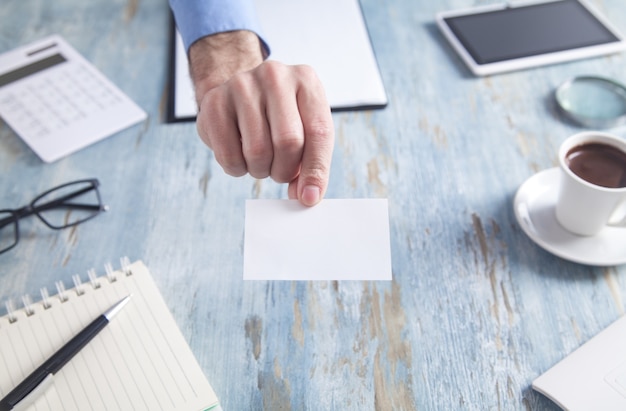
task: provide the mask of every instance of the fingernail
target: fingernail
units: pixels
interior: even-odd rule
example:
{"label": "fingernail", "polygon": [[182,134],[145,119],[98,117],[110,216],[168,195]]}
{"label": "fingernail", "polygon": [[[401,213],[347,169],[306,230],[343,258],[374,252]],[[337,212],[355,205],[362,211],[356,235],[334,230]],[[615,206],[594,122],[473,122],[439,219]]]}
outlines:
{"label": "fingernail", "polygon": [[320,201],[320,190],[317,186],[309,185],[304,187],[302,193],[301,200],[303,204],[308,206],[312,206],[316,204]]}

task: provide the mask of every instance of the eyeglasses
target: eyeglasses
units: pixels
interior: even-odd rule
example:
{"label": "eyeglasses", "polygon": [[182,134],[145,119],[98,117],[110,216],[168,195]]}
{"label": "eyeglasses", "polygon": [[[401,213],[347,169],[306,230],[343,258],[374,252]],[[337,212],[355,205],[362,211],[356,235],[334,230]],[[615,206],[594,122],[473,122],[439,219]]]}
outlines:
{"label": "eyeglasses", "polygon": [[100,182],[96,179],[85,179],[64,184],[51,189],[36,197],[29,205],[16,209],[8,209],[0,210],[0,255],[16,246],[19,241],[19,220],[34,214],[51,229],[61,229],[71,227],[82,223],[96,216],[109,208],[102,203],[98,187]]}

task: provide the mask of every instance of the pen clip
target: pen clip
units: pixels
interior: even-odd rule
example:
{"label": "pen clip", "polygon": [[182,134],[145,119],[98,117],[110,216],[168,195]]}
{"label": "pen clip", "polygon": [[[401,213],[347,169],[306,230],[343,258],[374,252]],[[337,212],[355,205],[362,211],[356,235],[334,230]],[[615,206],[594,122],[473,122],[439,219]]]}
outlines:
{"label": "pen clip", "polygon": [[24,411],[31,405],[41,396],[45,393],[54,380],[54,375],[51,373],[46,376],[46,378],[26,396],[13,407],[11,411]]}

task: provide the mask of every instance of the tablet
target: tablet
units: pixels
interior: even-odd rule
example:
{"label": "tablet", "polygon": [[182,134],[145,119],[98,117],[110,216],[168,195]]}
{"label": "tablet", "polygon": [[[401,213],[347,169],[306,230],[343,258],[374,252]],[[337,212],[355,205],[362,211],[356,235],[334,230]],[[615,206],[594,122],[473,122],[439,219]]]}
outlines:
{"label": "tablet", "polygon": [[618,52],[626,49],[626,42],[623,36],[598,13],[582,0],[550,0],[552,1],[516,2],[512,4],[503,4],[439,13],[436,17],[438,27],[472,72],[476,75],[485,75],[568,61]]}

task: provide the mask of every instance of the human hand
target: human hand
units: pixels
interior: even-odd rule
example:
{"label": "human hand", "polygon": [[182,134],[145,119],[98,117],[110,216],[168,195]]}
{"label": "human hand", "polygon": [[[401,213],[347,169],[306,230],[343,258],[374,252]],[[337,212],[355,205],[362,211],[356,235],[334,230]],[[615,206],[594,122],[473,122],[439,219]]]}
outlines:
{"label": "human hand", "polygon": [[214,152],[216,159],[228,175],[241,176],[247,173],[256,178],[270,177],[279,183],[289,183],[288,193],[290,198],[297,199],[303,204],[309,206],[317,204],[324,196],[328,183],[334,140],[334,128],[329,106],[321,83],[310,66],[291,66],[272,61],[265,61],[246,71],[240,71],[215,81],[195,81],[199,108],[197,127],[200,137]]}

